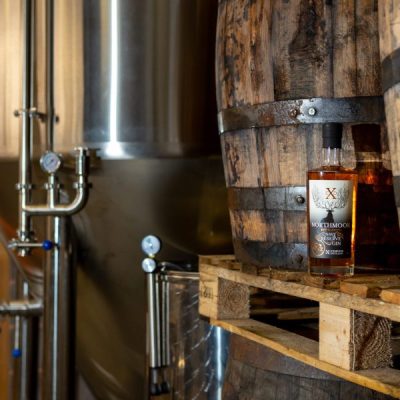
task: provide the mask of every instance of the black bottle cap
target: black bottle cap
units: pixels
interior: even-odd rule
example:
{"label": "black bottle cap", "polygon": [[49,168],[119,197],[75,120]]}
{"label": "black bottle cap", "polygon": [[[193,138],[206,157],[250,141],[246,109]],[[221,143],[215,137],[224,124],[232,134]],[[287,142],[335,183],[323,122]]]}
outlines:
{"label": "black bottle cap", "polygon": [[327,123],[323,125],[323,148],[341,148],[342,134],[342,124],[338,123]]}

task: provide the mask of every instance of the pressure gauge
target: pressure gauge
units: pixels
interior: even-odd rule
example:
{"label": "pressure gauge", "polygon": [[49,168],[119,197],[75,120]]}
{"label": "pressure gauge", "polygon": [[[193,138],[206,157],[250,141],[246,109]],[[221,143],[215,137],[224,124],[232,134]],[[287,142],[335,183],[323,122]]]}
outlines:
{"label": "pressure gauge", "polygon": [[153,256],[157,254],[160,251],[161,245],[160,239],[153,235],[148,235],[143,239],[141,243],[141,247],[145,254],[149,256]]}
{"label": "pressure gauge", "polygon": [[61,167],[62,161],[61,156],[53,152],[48,152],[44,153],[40,160],[40,164],[43,171],[49,174],[53,174]]}
{"label": "pressure gauge", "polygon": [[155,271],[157,267],[156,261],[152,258],[145,258],[142,262],[142,269],[147,273],[151,273]]}

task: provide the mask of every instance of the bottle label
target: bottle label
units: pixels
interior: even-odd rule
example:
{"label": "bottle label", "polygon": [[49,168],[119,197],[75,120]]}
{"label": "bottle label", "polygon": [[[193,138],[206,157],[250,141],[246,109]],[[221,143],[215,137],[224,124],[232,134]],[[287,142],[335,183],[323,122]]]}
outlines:
{"label": "bottle label", "polygon": [[309,245],[310,257],[317,258],[351,258],[351,250],[352,218],[353,184],[351,180],[309,180],[309,207],[310,241]]}

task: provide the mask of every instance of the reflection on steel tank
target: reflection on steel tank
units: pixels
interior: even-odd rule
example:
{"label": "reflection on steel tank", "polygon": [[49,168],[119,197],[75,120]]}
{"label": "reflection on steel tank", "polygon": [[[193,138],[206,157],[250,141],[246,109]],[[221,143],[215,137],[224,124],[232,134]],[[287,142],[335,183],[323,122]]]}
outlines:
{"label": "reflection on steel tank", "polygon": [[[140,265],[142,257],[140,241],[149,232],[163,238],[162,259],[194,261],[199,253],[231,253],[231,237],[222,164],[217,130],[214,82],[214,46],[217,0],[55,0],[54,75],[55,116],[54,149],[65,154],[79,144],[98,149],[98,158],[92,168],[90,180],[93,184],[89,202],[84,210],[73,218],[78,241],[77,330],[77,367],[97,399],[105,400],[143,399],[144,395],[146,362],[145,281]],[[18,136],[18,121],[14,121],[12,110],[18,108],[19,98],[17,94],[11,112],[7,111],[1,124],[0,139],[10,145],[8,154],[2,154],[0,181],[1,196],[0,215],[15,227],[17,196],[12,187],[17,181],[18,161],[3,158],[16,155],[12,138]],[[38,29],[38,105],[45,108],[43,94],[43,39]],[[20,21],[21,0],[0,0],[16,13],[14,20]],[[3,37],[9,47],[14,45],[11,32],[17,25],[3,24],[7,32]],[[41,151],[45,135],[39,133],[35,145],[35,152]],[[43,18],[45,2],[38,2],[38,19]],[[1,85],[12,77],[9,70],[0,77]],[[1,96],[0,101],[10,108],[6,96]],[[42,132],[44,123],[37,122],[38,131]]]}

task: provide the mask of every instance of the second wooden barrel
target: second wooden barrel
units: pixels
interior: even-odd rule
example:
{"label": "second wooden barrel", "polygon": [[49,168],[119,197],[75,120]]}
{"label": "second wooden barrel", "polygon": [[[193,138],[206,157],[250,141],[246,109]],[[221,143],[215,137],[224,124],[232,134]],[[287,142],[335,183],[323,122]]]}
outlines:
{"label": "second wooden barrel", "polygon": [[382,62],[382,84],[384,92],[385,106],[386,115],[389,137],[389,146],[391,151],[391,155],[393,172],[393,181],[396,201],[400,225],[400,24],[400,0],[387,0],[379,2],[380,51]]}
{"label": "second wooden barrel", "polygon": [[399,262],[399,227],[393,217],[396,212],[393,190],[387,134],[383,124],[384,114],[381,88],[378,37],[378,19],[376,1],[364,0],[356,2],[313,0],[220,0],[219,5],[216,57],[217,96],[219,111],[219,124],[235,254],[242,262],[264,267],[305,269],[307,261],[306,194],[306,170],[319,166],[322,143],[321,124],[327,122],[340,122],[344,124],[343,152],[345,166],[359,170],[359,187],[356,241],[356,263],[377,268],[387,268]]}

